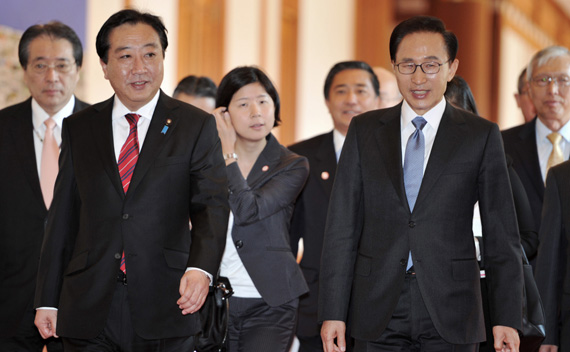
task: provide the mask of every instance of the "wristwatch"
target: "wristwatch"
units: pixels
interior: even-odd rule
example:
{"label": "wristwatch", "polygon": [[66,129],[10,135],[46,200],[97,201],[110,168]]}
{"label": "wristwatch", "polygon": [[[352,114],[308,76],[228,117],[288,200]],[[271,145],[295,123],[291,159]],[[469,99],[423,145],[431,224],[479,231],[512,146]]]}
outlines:
{"label": "wristwatch", "polygon": [[224,154],[223,156],[224,160],[233,159],[238,160],[238,155],[234,152],[232,153]]}

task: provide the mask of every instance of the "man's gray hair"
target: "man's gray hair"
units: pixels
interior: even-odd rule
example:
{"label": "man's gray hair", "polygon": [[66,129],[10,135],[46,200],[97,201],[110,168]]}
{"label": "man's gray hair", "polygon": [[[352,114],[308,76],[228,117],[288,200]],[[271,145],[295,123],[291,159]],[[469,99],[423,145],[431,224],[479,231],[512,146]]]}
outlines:
{"label": "man's gray hair", "polygon": [[534,55],[528,65],[527,70],[527,81],[531,81],[533,74],[533,70],[535,67],[539,67],[545,64],[549,61],[557,57],[566,56],[570,56],[570,51],[568,48],[560,46],[550,46],[541,50]]}

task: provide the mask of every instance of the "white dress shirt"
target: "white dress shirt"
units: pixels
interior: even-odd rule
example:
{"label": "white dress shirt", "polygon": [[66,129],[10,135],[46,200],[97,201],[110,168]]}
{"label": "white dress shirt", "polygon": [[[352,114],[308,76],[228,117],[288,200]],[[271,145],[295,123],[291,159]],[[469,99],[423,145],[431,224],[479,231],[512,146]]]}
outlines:
{"label": "white dress shirt", "polygon": [[344,135],[336,129],[334,129],[333,132],[333,141],[335,152],[337,162],[337,164],[340,157],[343,145],[347,136]]}
{"label": "white dress shirt", "polygon": [[235,297],[248,298],[260,298],[262,297],[256,288],[236,249],[232,236],[232,232],[234,221],[234,217],[232,211],[230,213],[226,238],[226,244],[220,267],[220,275],[228,278],[232,285]]}
{"label": "white dress shirt", "polygon": [[[425,171],[438,129],[440,123],[446,106],[446,100],[442,97],[441,101],[430,110],[422,116],[427,122],[422,131],[424,135],[425,143],[425,150],[423,171]],[[404,164],[406,146],[409,139],[416,129],[411,121],[418,116],[412,109],[404,99],[401,111],[401,118],[400,122],[401,130],[401,142],[402,168]]]}

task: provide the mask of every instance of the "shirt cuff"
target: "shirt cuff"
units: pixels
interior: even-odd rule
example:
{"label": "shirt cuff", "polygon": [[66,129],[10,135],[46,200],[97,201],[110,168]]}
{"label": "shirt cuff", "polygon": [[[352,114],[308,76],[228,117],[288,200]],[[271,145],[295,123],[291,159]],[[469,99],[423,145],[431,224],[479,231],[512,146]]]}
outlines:
{"label": "shirt cuff", "polygon": [[59,309],[52,307],[39,307],[35,309],[38,310],[53,310],[57,311]]}
{"label": "shirt cuff", "polygon": [[189,267],[186,269],[186,273],[187,272],[191,270],[196,270],[201,272],[205,274],[208,278],[210,282],[210,286],[214,285],[213,284],[213,276],[209,273],[199,268],[193,267]]}

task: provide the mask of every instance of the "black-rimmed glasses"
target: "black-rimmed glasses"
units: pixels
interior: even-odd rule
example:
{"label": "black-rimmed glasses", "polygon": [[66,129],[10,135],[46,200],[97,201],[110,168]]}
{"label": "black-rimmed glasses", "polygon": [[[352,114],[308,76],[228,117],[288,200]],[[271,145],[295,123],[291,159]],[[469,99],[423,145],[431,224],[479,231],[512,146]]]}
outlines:
{"label": "black-rimmed glasses", "polygon": [[430,62],[425,62],[420,64],[416,64],[412,62],[403,62],[395,65],[398,69],[399,73],[407,75],[415,74],[417,67],[420,67],[423,73],[428,74],[435,74],[439,72],[441,67],[452,60],[448,60],[443,63],[439,63],[434,61]]}

